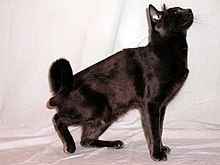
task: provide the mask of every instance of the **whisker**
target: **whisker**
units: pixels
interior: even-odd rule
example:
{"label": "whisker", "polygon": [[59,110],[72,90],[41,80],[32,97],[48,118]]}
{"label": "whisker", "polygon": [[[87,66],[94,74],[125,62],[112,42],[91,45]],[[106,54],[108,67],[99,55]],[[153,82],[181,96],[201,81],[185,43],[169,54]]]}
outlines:
{"label": "whisker", "polygon": [[196,15],[195,14],[194,19],[201,20],[209,20],[211,18],[207,16],[208,17],[200,17]]}
{"label": "whisker", "polygon": [[194,18],[201,19],[205,20],[203,19],[209,19],[211,17],[209,15],[203,16],[195,14],[194,13]]}
{"label": "whisker", "polygon": [[194,19],[194,23],[192,24],[196,25],[202,29],[206,30],[210,30],[213,28],[210,28],[214,26],[211,25],[211,22],[209,20],[202,18],[195,17]]}
{"label": "whisker", "polygon": [[203,26],[199,24],[194,23],[192,26],[192,28],[194,28],[201,32],[202,32],[203,35],[208,35],[209,33],[207,32],[211,30],[210,27],[204,26]]}
{"label": "whisker", "polygon": [[211,30],[210,27],[212,26],[207,26],[207,24],[205,24],[205,25],[199,22],[194,21],[196,22],[194,24],[198,27],[199,27],[204,30]]}
{"label": "whisker", "polygon": [[[195,23],[191,26],[194,26],[202,30],[202,28],[197,24]],[[203,28],[203,30],[204,30],[204,29]]]}
{"label": "whisker", "polygon": [[209,16],[206,15],[202,16],[204,15],[196,15],[198,14],[194,15],[194,17],[199,18],[204,18]]}
{"label": "whisker", "polygon": [[195,16],[200,16],[205,17],[210,15],[206,13],[205,13],[194,13]]}
{"label": "whisker", "polygon": [[201,29],[199,28],[197,27],[199,26],[193,25],[192,24],[192,28],[200,32],[201,32]]}

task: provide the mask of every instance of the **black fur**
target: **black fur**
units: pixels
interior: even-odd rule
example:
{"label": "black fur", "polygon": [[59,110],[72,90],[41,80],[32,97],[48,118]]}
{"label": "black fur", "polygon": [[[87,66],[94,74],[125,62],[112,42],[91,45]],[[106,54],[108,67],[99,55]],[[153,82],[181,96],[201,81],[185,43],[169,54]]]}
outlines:
{"label": "black fur", "polygon": [[130,109],[138,108],[141,113],[143,128],[152,159],[158,161],[167,159],[167,154],[171,150],[163,145],[161,140],[163,123],[166,107],[169,102],[177,93],[184,83],[188,75],[187,62],[187,51],[186,32],[193,22],[193,15],[191,9],[182,9],[178,7],[166,10],[164,5],[164,11],[159,11],[150,4],[149,10],[151,25],[151,39],[148,45],[144,47],[123,50],[96,64],[72,76],[72,70],[68,61],[64,59],[60,59],[53,63],[50,70],[50,76],[51,86],[54,96],[49,100],[49,104],[57,107],[58,111],[55,115],[53,120],[56,129],[60,137],[64,144],[65,152],[73,153],[75,150],[75,143],[67,127],[77,124],[82,126],[82,132],[81,145],[89,147],[106,147],[121,148],[125,145],[120,141],[108,141],[98,140],[99,136],[115,121]]}
{"label": "black fur", "polygon": [[64,59],[60,59],[58,60],[52,64],[52,65],[49,72],[50,73],[49,77],[51,88],[51,90],[55,95],[56,93],[55,97],[51,98],[49,102],[50,105],[52,106],[56,106],[57,103],[61,104],[64,98],[69,95],[69,94],[73,88],[73,80],[72,75],[73,75],[71,67],[68,61]]}

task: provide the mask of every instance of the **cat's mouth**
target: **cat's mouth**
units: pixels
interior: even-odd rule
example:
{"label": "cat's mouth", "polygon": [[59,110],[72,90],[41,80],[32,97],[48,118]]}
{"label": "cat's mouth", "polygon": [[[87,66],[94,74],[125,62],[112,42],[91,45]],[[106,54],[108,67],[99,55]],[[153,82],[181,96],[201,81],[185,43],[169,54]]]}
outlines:
{"label": "cat's mouth", "polygon": [[183,28],[187,28],[187,29],[192,25],[193,21],[193,15],[192,14],[186,18],[187,22],[186,20],[182,25]]}
{"label": "cat's mouth", "polygon": [[192,25],[193,21],[193,19],[191,19],[189,20],[182,25],[183,27],[187,27]]}

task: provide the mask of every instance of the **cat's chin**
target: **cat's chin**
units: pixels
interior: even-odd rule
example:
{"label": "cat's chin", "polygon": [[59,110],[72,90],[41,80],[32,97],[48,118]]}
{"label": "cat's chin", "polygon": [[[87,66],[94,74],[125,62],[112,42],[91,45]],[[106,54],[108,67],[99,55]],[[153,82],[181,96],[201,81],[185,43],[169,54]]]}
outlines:
{"label": "cat's chin", "polygon": [[193,19],[194,18],[190,19],[183,24],[182,27],[186,30],[188,30],[193,23]]}
{"label": "cat's chin", "polygon": [[188,28],[189,30],[189,28],[193,23],[194,18],[193,13],[191,13],[187,15],[185,19],[186,20],[183,24],[182,27],[187,30]]}

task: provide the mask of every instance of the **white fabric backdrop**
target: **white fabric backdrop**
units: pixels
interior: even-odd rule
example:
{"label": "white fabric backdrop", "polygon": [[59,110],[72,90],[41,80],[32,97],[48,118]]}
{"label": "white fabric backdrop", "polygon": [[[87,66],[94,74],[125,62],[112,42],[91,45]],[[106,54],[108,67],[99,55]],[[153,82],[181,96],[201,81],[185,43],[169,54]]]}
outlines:
{"label": "white fabric backdrop", "polygon": [[220,69],[219,65],[220,59],[220,0],[206,0],[194,1],[182,0],[178,1],[164,0],[87,0],[0,0],[0,133],[0,164],[69,164],[73,163],[84,164],[106,164],[144,164],[154,163],[150,158],[145,139],[141,127],[140,116],[137,110],[131,112],[112,126],[102,137],[106,139],[121,139],[125,141],[125,148],[121,150],[99,149],[90,149],[84,148],[79,145],[81,130],[76,127],[70,128],[77,145],[77,152],[71,156],[63,153],[62,144],[54,130],[51,120],[56,111],[46,109],[46,102],[51,96],[48,81],[48,69],[53,61],[61,57],[67,58],[70,62],[75,73],[99,61],[124,48],[142,46],[148,44],[148,26],[146,16],[146,9],[150,3],[159,8],[164,2],[168,7],[179,6],[192,9],[195,15],[195,22],[188,32],[189,56],[189,65],[190,73],[186,83],[181,91],[168,107],[165,120],[164,141],[173,150],[165,164],[206,164],[210,163],[215,164],[220,163]]}

